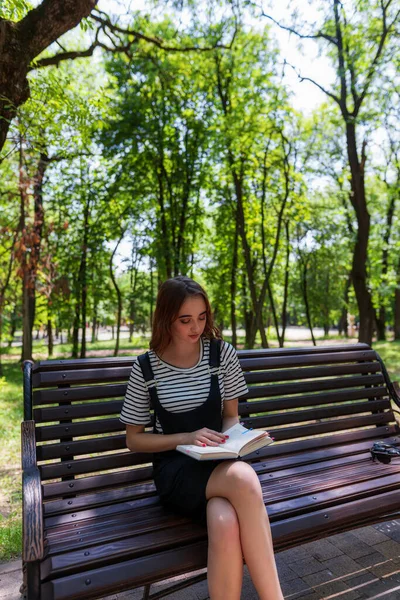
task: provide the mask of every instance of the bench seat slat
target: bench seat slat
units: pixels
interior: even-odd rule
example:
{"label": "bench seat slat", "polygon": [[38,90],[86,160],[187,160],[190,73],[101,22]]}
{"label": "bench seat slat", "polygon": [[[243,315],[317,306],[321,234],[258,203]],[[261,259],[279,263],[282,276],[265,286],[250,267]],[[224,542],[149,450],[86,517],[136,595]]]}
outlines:
{"label": "bench seat slat", "polygon": [[73,534],[70,529],[64,531],[57,529],[57,533],[48,537],[47,556],[59,553],[87,547],[111,540],[120,539],[142,533],[151,531],[155,529],[169,528],[184,523],[191,523],[191,520],[185,517],[166,513],[160,506],[157,510],[148,510],[133,521],[132,518],[128,519],[116,519],[105,523],[100,521],[96,526],[87,527],[82,524],[79,529],[80,533],[79,536]]}
{"label": "bench seat slat", "polygon": [[[98,538],[92,537],[92,543],[86,538],[84,547],[89,549],[90,558],[85,560],[83,550],[76,549],[72,544],[68,553],[59,554],[60,548],[55,556],[53,544],[49,549],[48,557],[42,566],[42,579],[68,571],[76,571],[79,566],[86,562],[85,568],[89,568],[96,563],[104,564],[104,560],[112,561],[113,557],[126,553],[132,555],[136,553],[140,547],[145,554],[152,548],[161,549],[162,544],[167,546],[176,544],[178,540],[194,541],[205,536],[205,529],[189,521],[178,527],[175,521],[168,527],[168,521],[164,521],[164,527],[158,526],[155,519],[152,524],[148,523],[144,530],[136,527],[135,536],[131,531],[118,541],[108,544],[101,540],[101,546]],[[347,498],[357,499],[377,494],[382,490],[388,491],[400,488],[399,467],[396,473],[391,473],[388,469],[386,476],[364,481],[358,479],[355,483],[348,484],[345,480],[340,479],[337,486],[332,489],[317,487],[316,491],[310,490],[306,495],[282,501],[270,490],[264,490],[264,499],[268,506],[268,513],[272,521],[281,514],[292,516],[312,510],[315,504],[310,494],[316,494],[319,507],[332,505]],[[153,535],[142,535],[149,534],[153,530]],[[161,530],[163,535],[158,535]]]}
{"label": "bench seat slat", "polygon": [[[65,600],[72,596],[75,600],[93,597],[100,594],[115,593],[122,590],[142,585],[205,567],[207,558],[207,545],[204,541],[118,563],[104,566],[98,569],[91,569],[83,573],[61,577],[44,583],[42,587],[42,600]],[[291,547],[297,544],[329,535],[339,529],[343,531],[362,525],[370,520],[382,505],[386,506],[388,514],[399,509],[398,491],[397,490],[326,508],[309,514],[296,516],[271,524],[275,551]]]}
{"label": "bench seat slat", "polygon": [[[375,438],[382,439],[387,437],[389,431],[384,427],[339,434],[322,438],[300,440],[296,442],[288,442],[284,445],[276,444],[265,449],[268,453],[269,464],[274,464],[278,461],[287,460],[293,461],[293,465],[304,455],[300,451],[318,449],[313,452],[328,454],[328,453],[341,453],[349,443],[361,440],[360,447],[371,445]],[[152,466],[99,475],[93,475],[69,481],[55,482],[45,482],[43,486],[43,499],[60,496],[64,496],[90,490],[102,489],[106,487],[117,486],[134,481],[151,478]],[[399,438],[393,437],[388,439],[388,443],[395,443]],[[258,456],[260,461],[264,458],[263,449]],[[289,454],[284,459],[278,458],[283,454]],[[394,432],[393,425],[390,430]]]}
{"label": "bench seat slat", "polygon": [[83,574],[74,574],[43,583],[41,600],[66,600],[72,597],[76,600],[83,599],[119,592],[134,586],[138,587],[149,583],[196,570],[204,567],[207,559],[207,542],[203,541],[193,544],[188,544],[174,549],[145,556],[115,564],[103,566],[99,569],[92,569]]}
{"label": "bench seat slat", "polygon": [[90,546],[87,557],[82,549],[49,557],[41,563],[41,577],[44,581],[49,576],[53,577],[88,569],[105,566],[116,559],[127,559],[142,555],[160,551],[189,542],[193,542],[206,539],[206,531],[204,527],[192,522],[176,525],[172,528],[157,528],[157,530],[114,541],[110,543],[106,543]]}

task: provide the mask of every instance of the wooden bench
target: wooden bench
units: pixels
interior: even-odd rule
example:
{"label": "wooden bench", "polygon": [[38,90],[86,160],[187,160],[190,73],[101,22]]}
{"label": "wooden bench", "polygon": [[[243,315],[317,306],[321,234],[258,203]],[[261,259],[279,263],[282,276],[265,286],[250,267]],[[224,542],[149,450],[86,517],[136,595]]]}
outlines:
{"label": "wooden bench", "polygon": [[[48,361],[24,365],[24,398],[25,420],[22,425],[23,503],[23,556],[29,600],[58,600],[95,598],[145,585],[144,598],[160,598],[205,577],[204,572],[174,584],[167,592],[149,593],[150,584],[206,567],[207,545],[206,529],[182,517],[169,514],[161,507],[154,487],[149,454],[133,454],[126,449],[124,428],[118,419],[133,359],[129,357]],[[254,428],[267,428],[276,439],[275,444],[253,454],[248,459],[260,478],[277,551],[338,532],[397,517],[400,510],[400,459],[386,465],[372,461],[369,450],[374,440],[383,439],[400,446],[400,438],[391,403],[400,406],[400,399],[378,354],[363,344],[329,347],[240,351],[239,356],[249,387],[249,394],[240,404],[241,423]]]}

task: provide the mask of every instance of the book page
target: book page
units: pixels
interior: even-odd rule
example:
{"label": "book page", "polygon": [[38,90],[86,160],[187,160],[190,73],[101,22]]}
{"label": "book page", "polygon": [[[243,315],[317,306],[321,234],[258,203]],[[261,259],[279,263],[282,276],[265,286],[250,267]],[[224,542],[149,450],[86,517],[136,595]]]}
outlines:
{"label": "book page", "polygon": [[232,451],[238,454],[243,447],[250,442],[254,442],[255,440],[268,437],[267,432],[260,430],[254,430],[248,429],[239,424],[235,424],[234,426],[224,432],[227,435],[229,435],[229,439],[224,443],[219,446]]}

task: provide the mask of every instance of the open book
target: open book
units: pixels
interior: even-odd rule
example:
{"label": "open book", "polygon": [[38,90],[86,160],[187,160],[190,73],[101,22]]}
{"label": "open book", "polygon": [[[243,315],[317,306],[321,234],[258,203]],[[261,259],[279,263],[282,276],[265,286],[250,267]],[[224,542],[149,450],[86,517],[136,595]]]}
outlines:
{"label": "open book", "polygon": [[210,446],[202,447],[194,445],[177,445],[176,450],[192,457],[197,460],[209,460],[232,459],[245,456],[273,442],[266,431],[248,429],[239,424],[236,424],[224,432],[229,437],[226,442],[215,446]]}

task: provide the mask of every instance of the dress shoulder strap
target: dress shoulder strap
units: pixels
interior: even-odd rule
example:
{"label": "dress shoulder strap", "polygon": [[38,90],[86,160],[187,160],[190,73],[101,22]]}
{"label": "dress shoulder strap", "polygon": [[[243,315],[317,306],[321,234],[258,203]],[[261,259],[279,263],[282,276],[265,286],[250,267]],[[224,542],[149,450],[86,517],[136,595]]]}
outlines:
{"label": "dress shoulder strap", "polygon": [[146,387],[149,393],[151,407],[155,412],[158,400],[157,389],[157,381],[155,380],[153,371],[151,365],[149,354],[149,352],[144,353],[144,354],[137,356],[137,360],[142,371],[142,372]]}
{"label": "dress shoulder strap", "polygon": [[222,340],[213,338],[210,341],[210,345],[209,366],[212,367],[219,368],[220,364],[220,360],[221,348]]}

